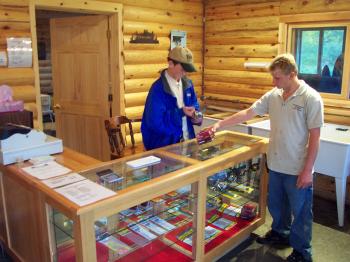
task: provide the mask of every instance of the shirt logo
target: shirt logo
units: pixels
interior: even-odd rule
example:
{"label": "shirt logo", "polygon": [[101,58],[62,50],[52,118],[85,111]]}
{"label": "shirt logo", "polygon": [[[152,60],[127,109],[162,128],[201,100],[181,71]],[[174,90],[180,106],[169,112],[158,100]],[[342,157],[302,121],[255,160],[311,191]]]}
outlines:
{"label": "shirt logo", "polygon": [[187,93],[186,95],[187,97],[191,97],[191,93]]}
{"label": "shirt logo", "polygon": [[292,108],[295,110],[299,111],[299,112],[303,111],[304,107],[296,104],[292,104]]}

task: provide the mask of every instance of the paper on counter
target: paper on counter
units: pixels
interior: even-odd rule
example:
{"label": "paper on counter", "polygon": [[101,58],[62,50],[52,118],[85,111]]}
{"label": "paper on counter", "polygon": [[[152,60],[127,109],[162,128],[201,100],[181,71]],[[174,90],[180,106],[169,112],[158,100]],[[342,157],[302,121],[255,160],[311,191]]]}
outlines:
{"label": "paper on counter", "polygon": [[72,171],[72,170],[61,165],[54,161],[49,161],[51,162],[43,163],[45,164],[34,165],[27,167],[22,168],[25,172],[41,180],[46,179],[47,179],[65,174],[66,174]]}
{"label": "paper on counter", "polygon": [[70,184],[87,179],[77,173],[69,173],[69,174],[56,177],[49,179],[43,180],[42,182],[51,188],[56,188]]}
{"label": "paper on counter", "polygon": [[80,206],[82,206],[90,204],[105,198],[110,197],[116,195],[116,193],[106,188],[91,181],[86,179],[82,181],[67,185],[63,187],[57,188],[54,190],[56,191],[71,201],[75,203]]}

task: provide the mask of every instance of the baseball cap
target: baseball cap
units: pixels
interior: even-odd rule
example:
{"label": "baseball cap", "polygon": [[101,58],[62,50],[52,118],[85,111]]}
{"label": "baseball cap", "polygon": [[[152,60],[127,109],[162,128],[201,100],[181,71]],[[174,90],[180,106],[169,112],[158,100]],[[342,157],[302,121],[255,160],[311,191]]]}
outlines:
{"label": "baseball cap", "polygon": [[193,63],[193,55],[191,51],[187,48],[181,47],[182,46],[177,46],[171,50],[170,51],[168,57],[170,59],[180,63],[185,71],[188,72],[195,72],[197,71]]}

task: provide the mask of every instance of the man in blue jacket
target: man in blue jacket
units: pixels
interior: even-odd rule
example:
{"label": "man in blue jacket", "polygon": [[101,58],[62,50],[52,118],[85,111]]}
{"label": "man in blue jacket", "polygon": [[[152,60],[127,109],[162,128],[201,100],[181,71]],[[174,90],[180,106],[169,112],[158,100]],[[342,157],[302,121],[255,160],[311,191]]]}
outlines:
{"label": "man in blue jacket", "polygon": [[186,77],[186,72],[195,72],[196,70],[193,64],[193,56],[191,51],[187,48],[177,46],[170,51],[168,57],[168,68],[162,71],[159,79],[154,82],[147,97],[141,125],[141,129],[144,145],[147,150],[161,147],[172,144],[195,137],[194,129],[191,120],[195,112],[199,110],[199,106],[193,86],[192,81]]}

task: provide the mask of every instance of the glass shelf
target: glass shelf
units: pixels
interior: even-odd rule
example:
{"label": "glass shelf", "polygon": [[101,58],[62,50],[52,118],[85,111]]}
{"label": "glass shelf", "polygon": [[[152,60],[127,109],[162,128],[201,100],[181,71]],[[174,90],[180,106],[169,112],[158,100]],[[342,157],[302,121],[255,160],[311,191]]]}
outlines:
{"label": "glass shelf", "polygon": [[[190,165],[189,163],[178,160],[156,153],[152,154],[146,154],[141,157],[155,156],[161,159],[160,163],[155,164],[148,166],[140,168],[132,168],[127,165],[127,162],[138,159],[136,157],[131,159],[118,161],[118,162],[108,164],[100,168],[93,169],[85,172],[79,173],[88,179],[104,186],[114,191],[118,191],[129,187],[167,174],[186,167]],[[103,182],[100,174],[113,174],[114,177],[118,179],[118,181],[109,183]]]}
{"label": "glass shelf", "polygon": [[229,152],[235,150],[244,146],[251,145],[262,139],[254,137],[248,138],[239,134],[225,133],[219,133],[211,142],[200,145],[194,140],[187,142],[177,144],[166,149],[166,151],[198,160],[203,161]]}

